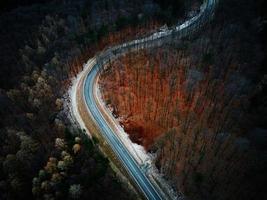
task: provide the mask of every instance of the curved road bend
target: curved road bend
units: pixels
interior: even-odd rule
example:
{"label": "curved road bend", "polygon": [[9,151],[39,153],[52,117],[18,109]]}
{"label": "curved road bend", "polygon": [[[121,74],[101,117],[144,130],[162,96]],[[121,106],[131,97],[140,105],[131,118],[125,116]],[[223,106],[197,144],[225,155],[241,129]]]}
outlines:
{"label": "curved road bend", "polygon": [[173,34],[178,35],[179,38],[182,38],[188,35],[197,30],[201,27],[208,21],[212,18],[218,0],[205,0],[204,4],[202,5],[200,13],[196,16],[187,21],[171,30],[161,31],[153,34],[145,38],[139,39],[110,48],[100,54],[97,58],[97,62],[94,61],[91,68],[84,71],[84,75],[85,79],[82,78],[79,80],[84,82],[76,85],[78,87],[82,87],[83,92],[83,96],[88,113],[96,123],[104,137],[125,168],[136,184],[143,193],[147,199],[152,200],[160,200],[166,198],[162,191],[159,191],[158,187],[152,184],[152,183],[146,175],[141,169],[133,157],[129,152],[125,146],[120,140],[109,125],[98,108],[94,96],[94,82],[100,69],[103,65],[106,62],[110,59],[113,59],[126,52],[136,50],[137,46],[143,48],[148,48],[148,44],[151,46],[155,46],[154,41],[158,44],[163,42],[162,39],[168,37],[172,37]]}

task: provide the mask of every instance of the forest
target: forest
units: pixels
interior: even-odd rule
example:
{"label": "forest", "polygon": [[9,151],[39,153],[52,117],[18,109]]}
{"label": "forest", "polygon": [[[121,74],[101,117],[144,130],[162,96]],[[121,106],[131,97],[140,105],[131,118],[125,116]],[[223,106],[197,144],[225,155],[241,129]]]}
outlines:
{"label": "forest", "polygon": [[[218,7],[214,20],[198,33],[181,41],[177,38],[159,47],[126,54],[111,63],[109,67],[101,73],[100,82],[102,95],[107,105],[114,108],[114,116],[121,117],[121,122],[132,141],[144,146],[148,152],[156,155],[155,165],[172,184],[173,188],[182,192],[190,199],[231,199],[235,200],[266,199],[264,188],[266,173],[267,113],[266,36],[266,0],[223,0]],[[97,53],[105,48],[146,35],[155,31],[166,24],[170,26],[191,16],[187,14],[190,10],[198,11],[201,0],[79,0],[15,0],[7,1],[0,1],[0,171],[0,199],[6,200],[21,199],[112,199],[139,199],[138,195],[123,182],[111,166],[109,160],[102,152],[96,137],[89,139],[83,130],[72,123],[65,103],[69,98],[65,96],[72,81],[83,68],[83,64]]]}
{"label": "forest", "polygon": [[[100,85],[103,99],[134,142],[140,144],[156,155],[155,164],[177,190],[182,192],[192,199],[241,199],[261,199],[265,196],[264,185],[266,174],[266,144],[267,140],[266,113],[266,56],[264,30],[256,31],[261,22],[255,23],[261,12],[254,12],[257,8],[253,1],[247,1],[242,4],[238,1],[223,1],[220,6],[218,13],[215,18],[203,32],[184,40],[174,40],[162,46],[145,50],[141,49],[135,53],[129,53],[113,61],[102,73],[100,77]],[[241,15],[236,15],[236,9],[244,10]]]}

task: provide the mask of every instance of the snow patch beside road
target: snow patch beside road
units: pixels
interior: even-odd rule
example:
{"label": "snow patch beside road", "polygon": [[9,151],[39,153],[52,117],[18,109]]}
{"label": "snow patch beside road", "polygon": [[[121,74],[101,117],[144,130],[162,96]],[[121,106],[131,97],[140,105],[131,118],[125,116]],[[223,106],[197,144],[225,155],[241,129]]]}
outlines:
{"label": "snow patch beside road", "polygon": [[71,85],[67,93],[70,101],[67,102],[67,105],[71,119],[75,125],[79,126],[81,129],[86,131],[90,138],[92,137],[89,131],[86,127],[79,113],[78,109],[77,90],[80,88],[84,89],[82,88],[84,87],[79,87],[79,83],[80,85],[82,81],[81,80],[88,72],[92,67],[94,63],[94,59],[92,58],[91,60],[90,58],[86,64],[84,64],[83,69],[77,76],[72,78],[71,83]]}
{"label": "snow patch beside road", "polygon": [[129,135],[125,132],[123,128],[119,123],[119,119],[116,119],[112,114],[112,108],[108,108],[108,107],[103,100],[102,97],[99,87],[98,80],[99,77],[97,77],[95,91],[94,91],[96,95],[95,94],[96,99],[99,103],[100,104],[102,109],[108,117],[109,119],[109,123],[110,121],[112,126],[115,130],[115,132],[118,137],[138,163],[140,165],[142,165],[147,162],[151,162],[151,157],[145,150],[143,146],[137,144],[132,142],[129,137]]}
{"label": "snow patch beside road", "polygon": [[[182,200],[182,194],[177,194],[177,191],[176,191],[172,188],[171,187],[167,180],[165,179],[163,174],[160,174],[159,170],[156,167],[153,161],[155,160],[155,155],[153,154],[148,153],[144,148],[144,147],[136,143],[133,143],[128,135],[120,124],[120,122],[119,124],[120,118],[115,118],[113,114],[112,113],[112,107],[107,105],[106,104],[103,99],[100,90],[98,82],[99,78],[99,74],[97,78],[96,77],[95,87],[94,91],[96,100],[101,106],[102,112],[103,112],[108,116],[109,120],[109,124],[115,129],[114,131],[120,140],[134,158],[137,162],[144,173],[148,175],[149,179],[154,182],[154,185],[158,187],[159,191],[160,190],[164,189],[173,200],[177,199]],[[159,187],[158,183],[162,184]]]}

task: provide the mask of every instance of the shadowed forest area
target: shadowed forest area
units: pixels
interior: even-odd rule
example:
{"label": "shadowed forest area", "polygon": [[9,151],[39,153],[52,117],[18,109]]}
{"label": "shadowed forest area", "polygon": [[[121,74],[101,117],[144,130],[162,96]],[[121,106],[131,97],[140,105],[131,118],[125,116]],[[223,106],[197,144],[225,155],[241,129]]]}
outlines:
{"label": "shadowed forest area", "polygon": [[[156,154],[155,164],[166,177],[171,181],[174,188],[181,190],[191,199],[260,199],[266,194],[263,189],[266,175],[266,113],[267,85],[266,68],[266,12],[263,8],[267,1],[237,0],[222,0],[214,20],[199,33],[182,41],[176,40],[159,48],[139,51],[116,60],[101,76],[102,93],[107,103],[115,109],[114,115],[124,117],[122,122],[133,141],[145,146],[148,151]],[[85,62],[101,50],[111,45],[118,44],[151,33],[166,24],[171,25],[189,18],[200,9],[201,0],[77,0],[11,0],[0,2],[0,199],[115,199],[137,199],[137,195],[123,183],[111,167],[109,161],[102,153],[96,138],[90,140],[81,129],[73,125],[65,104],[68,99],[66,94],[72,79],[81,71]]]}

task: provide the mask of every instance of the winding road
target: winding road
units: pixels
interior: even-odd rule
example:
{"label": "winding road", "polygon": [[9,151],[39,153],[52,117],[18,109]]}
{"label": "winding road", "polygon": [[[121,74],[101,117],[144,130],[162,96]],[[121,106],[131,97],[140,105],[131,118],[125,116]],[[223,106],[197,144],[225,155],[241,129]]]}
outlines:
{"label": "winding road", "polygon": [[[141,38],[136,40],[112,47],[111,47],[92,58],[87,66],[81,73],[81,75],[74,86],[77,93],[75,96],[75,101],[72,101],[72,109],[76,111],[75,118],[76,116],[77,121],[82,127],[87,124],[84,118],[85,115],[94,121],[94,122],[107,142],[126,170],[147,199],[156,200],[166,199],[167,197],[161,189],[152,182],[142,169],[128,150],[118,137],[110,125],[106,120],[97,103],[95,97],[95,86],[96,78],[105,63],[118,57],[129,51],[134,51],[141,48],[149,48],[157,46],[174,37],[181,39],[195,32],[205,25],[206,23],[212,19],[216,5],[219,0],[205,0],[198,14],[182,24],[167,30],[156,32],[147,37]],[[85,110],[78,108],[80,103],[84,104]]]}

